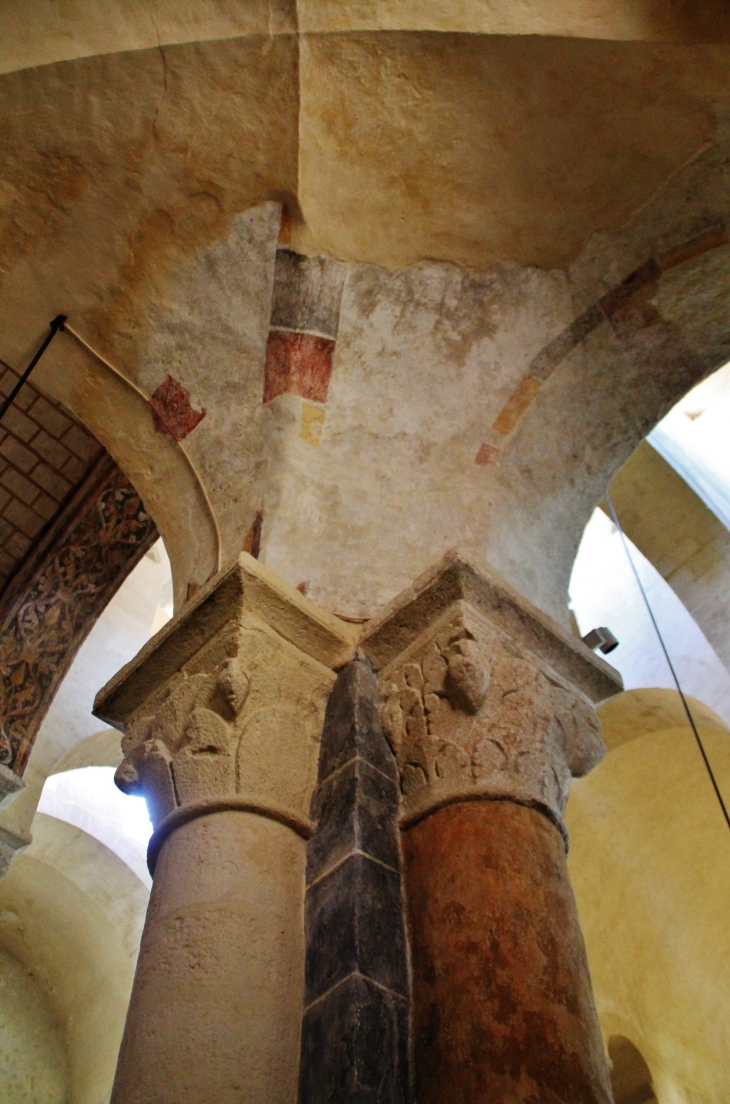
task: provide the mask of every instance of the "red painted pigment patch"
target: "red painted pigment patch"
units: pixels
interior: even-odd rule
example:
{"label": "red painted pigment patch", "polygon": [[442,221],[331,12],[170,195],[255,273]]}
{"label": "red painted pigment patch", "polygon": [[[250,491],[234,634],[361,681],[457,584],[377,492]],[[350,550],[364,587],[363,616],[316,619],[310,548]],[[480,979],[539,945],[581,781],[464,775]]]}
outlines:
{"label": "red painted pigment patch", "polygon": [[155,391],[149,401],[152,411],[154,426],[157,431],[168,435],[179,441],[186,437],[199,423],[205,416],[206,410],[197,411],[190,405],[190,392],[172,377],[168,375]]}
{"label": "red painted pigment patch", "polygon": [[498,448],[483,442],[475,458],[475,464],[482,466],[487,465],[495,459],[499,452]]}
{"label": "red painted pigment patch", "polygon": [[272,330],[268,335],[263,402],[267,403],[283,393],[295,393],[308,400],[320,403],[326,403],[335,341],[329,339],[304,333]]}

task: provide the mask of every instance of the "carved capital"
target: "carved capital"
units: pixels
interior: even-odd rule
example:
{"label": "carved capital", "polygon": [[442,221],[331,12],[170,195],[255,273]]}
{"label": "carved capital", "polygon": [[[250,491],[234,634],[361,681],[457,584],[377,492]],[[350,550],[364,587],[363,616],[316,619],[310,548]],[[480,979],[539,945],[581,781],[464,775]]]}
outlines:
{"label": "carved capital", "polygon": [[405,825],[450,802],[474,798],[507,799],[542,809],[560,827],[571,778],[584,775],[599,761],[605,752],[593,703],[621,690],[621,683],[614,671],[495,577],[477,573],[453,555],[425,576],[390,606],[361,642],[379,669],[383,725],[398,760]]}
{"label": "carved capital", "polygon": [[125,730],[121,745],[125,756],[116,777],[121,790],[145,795],[155,829],[150,848],[151,867],[164,839],[179,823],[218,809],[243,808],[285,822],[305,837],[310,833],[309,806],[317,775],[318,747],[326,703],[338,667],[353,657],[353,633],[347,626],[317,608],[244,553],[237,564],[216,576],[181,614],[167,625],[134,660],[96,697],[95,714]]}

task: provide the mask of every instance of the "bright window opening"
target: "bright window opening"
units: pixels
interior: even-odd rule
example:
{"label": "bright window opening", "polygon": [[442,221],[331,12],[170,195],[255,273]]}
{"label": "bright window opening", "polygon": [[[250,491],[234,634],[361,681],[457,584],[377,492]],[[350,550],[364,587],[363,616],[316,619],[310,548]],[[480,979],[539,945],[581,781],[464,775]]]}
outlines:
{"label": "bright window opening", "polygon": [[114,767],[93,766],[72,770],[49,776],[45,783],[38,807],[40,812],[67,822],[95,837],[126,863],[149,888],[151,882],[146,862],[147,845],[152,832],[152,827],[144,798],[123,795],[114,784]]}

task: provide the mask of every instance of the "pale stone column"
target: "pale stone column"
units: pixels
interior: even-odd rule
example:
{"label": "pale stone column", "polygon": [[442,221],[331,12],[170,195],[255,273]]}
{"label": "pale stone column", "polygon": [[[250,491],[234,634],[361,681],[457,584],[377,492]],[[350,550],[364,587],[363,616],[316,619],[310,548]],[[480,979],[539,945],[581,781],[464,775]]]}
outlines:
{"label": "pale stone column", "polygon": [[124,758],[116,777],[122,790],[146,795],[155,829],[148,853],[154,880],[112,1098],[114,1104],[291,1104],[296,1099],[304,972],[303,921],[305,842],[311,834],[309,807],[317,776],[318,747],[326,703],[338,669],[353,656],[352,635],[340,621],[321,611],[244,553],[238,563],[215,578],[97,697],[96,715],[124,729]]}
{"label": "pale stone column", "polygon": [[562,818],[571,777],[584,775],[605,753],[593,704],[621,690],[619,677],[609,666],[494,577],[478,573],[452,555],[395,601],[366,632],[361,645],[379,671],[384,727],[397,757],[402,795],[401,818],[406,896],[413,970],[413,1008],[416,1096],[420,1104],[472,1104],[476,1101],[560,1100],[570,1104],[610,1104],[611,1092],[579,924],[566,864],[567,835]]}

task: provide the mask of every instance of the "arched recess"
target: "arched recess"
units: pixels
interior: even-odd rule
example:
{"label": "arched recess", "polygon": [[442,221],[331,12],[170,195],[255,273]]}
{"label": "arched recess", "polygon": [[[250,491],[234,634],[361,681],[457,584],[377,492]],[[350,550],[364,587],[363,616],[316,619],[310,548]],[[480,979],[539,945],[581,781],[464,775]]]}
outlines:
{"label": "arched recess", "polygon": [[34,827],[34,840],[29,849],[20,856],[0,884],[0,948],[13,956],[31,972],[47,997],[64,1039],[69,1071],[67,1104],[96,1104],[109,1099],[134,973],[138,948],[149,892],[125,863],[97,840],[65,822],[38,813]]}
{"label": "arched recess", "polygon": [[499,439],[493,487],[488,555],[496,567],[543,608],[565,621],[567,585],[580,538],[589,516],[614,476],[648,432],[691,387],[730,359],[730,333],[726,321],[730,307],[730,190],[727,183],[729,139],[724,131],[718,143],[679,173],[645,211],[621,233],[596,236],[569,272],[575,318],[535,356],[507,405],[516,416],[494,422],[508,427]]}
{"label": "arched recess", "polygon": [[654,1093],[651,1072],[639,1049],[625,1036],[615,1035],[610,1038],[608,1044],[608,1052],[611,1063],[610,1073],[612,1090],[614,1095],[614,1104],[658,1104]]}
{"label": "arched recess", "polygon": [[[569,866],[583,929],[597,1010],[605,1040],[620,1034],[637,1046],[650,1069],[658,1101],[702,1101],[718,1104],[726,1102],[730,1041],[726,1027],[730,1006],[725,976],[719,967],[730,949],[727,921],[728,830],[676,691],[645,689],[625,692],[604,703],[598,711],[608,754],[594,772],[573,784],[565,815],[571,838]],[[688,699],[722,793],[730,793],[730,733],[723,721],[701,702]]]}

